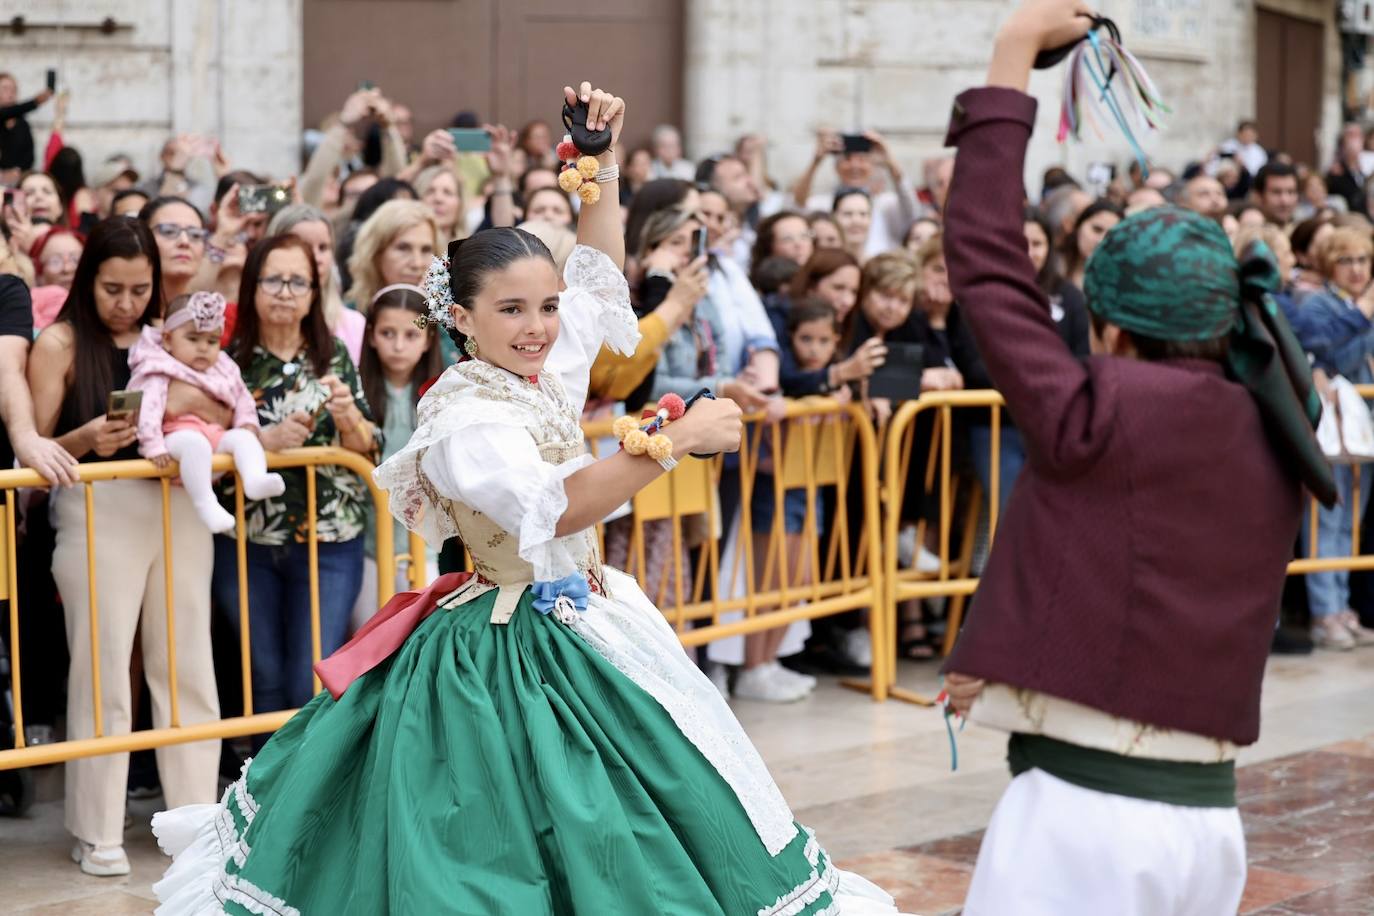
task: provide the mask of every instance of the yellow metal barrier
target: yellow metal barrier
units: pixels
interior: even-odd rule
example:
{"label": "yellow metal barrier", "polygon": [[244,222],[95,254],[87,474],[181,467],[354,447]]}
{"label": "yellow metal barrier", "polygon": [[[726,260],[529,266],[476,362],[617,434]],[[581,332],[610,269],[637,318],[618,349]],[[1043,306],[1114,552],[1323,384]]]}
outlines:
{"label": "yellow metal barrier", "polygon": [[[210,722],[181,725],[174,632],[173,559],[170,506],[170,482],[179,472],[175,464],[163,471],[144,459],[80,464],[78,471],[85,502],[94,721],[94,737],[25,748],[19,645],[19,600],[16,552],[17,488],[48,488],[48,483],[32,469],[0,470],[0,489],[5,495],[3,542],[7,569],[5,592],[9,602],[10,680],[14,710],[15,748],[0,752],[0,769],[40,765],[100,754],[132,751],[212,738],[227,738],[273,730],[288,720],[294,711],[253,713],[243,489],[236,486],[237,554],[238,563],[241,670],[244,709],[242,716]],[[167,616],[170,726],[118,735],[104,735],[101,695],[98,606],[94,542],[94,484],[107,480],[155,480],[160,481]],[[365,457],[341,448],[313,447],[268,454],[269,469],[304,468],[306,473],[309,516],[307,542],[310,555],[311,621],[314,660],[320,659],[315,475],[318,465],[341,466],[366,479],[379,518],[390,518],[386,494],[371,484],[372,464]],[[394,592],[395,564],[392,525],[376,525],[379,603],[387,602]],[[416,554],[416,537],[411,538],[411,550],[421,561],[411,564],[413,581],[424,578],[423,544]],[[230,455],[216,455],[212,466],[216,472],[234,471]]]}
{"label": "yellow metal barrier", "polygon": [[[629,572],[645,577],[652,559],[646,555],[645,525],[659,522],[672,527],[674,582],[691,584],[687,593],[654,596],[686,646],[699,645],[728,636],[744,636],[807,619],[867,609],[874,648],[885,645],[876,444],[872,427],[861,409],[819,398],[790,404],[781,422],[770,424],[752,417],[738,461],[740,482],[739,535],[731,563],[722,564],[717,493],[725,459],[688,460],[633,498]],[[0,551],[5,573],[0,579],[0,597],[9,600],[10,659],[16,748],[0,752],[0,770],[209,739],[230,738],[273,730],[289,719],[294,710],[254,713],[243,493],[235,487],[236,545],[243,715],[211,722],[182,725],[177,692],[170,487],[178,467],[159,470],[149,461],[133,460],[82,464],[78,469],[85,502],[95,737],[25,748],[20,660],[18,571],[16,555],[17,489],[49,487],[36,472],[26,469],[0,471],[0,487],[5,499]],[[102,712],[93,485],[112,480],[158,480],[161,495],[170,685],[169,726],[116,735],[105,734]],[[321,655],[317,552],[316,468],[340,465],[366,480],[378,519],[390,519],[386,494],[371,483],[372,464],[360,454],[337,448],[304,448],[268,455],[268,468],[304,468],[306,478],[312,655],[317,661]],[[416,533],[409,536],[408,553],[396,555],[392,524],[376,524],[379,606],[394,594],[396,561],[409,561],[408,580],[415,590],[427,585],[425,545]],[[770,531],[756,557],[751,504],[761,467],[771,473],[775,508]],[[804,530],[791,552],[785,529],[784,493],[800,489],[808,502]],[[835,516],[827,546],[816,510],[820,493],[827,488],[834,493]],[[684,569],[685,524],[697,523],[694,576]],[[891,679],[876,652],[872,695],[881,700]],[[847,508],[856,485],[862,520],[858,532],[850,531]],[[584,428],[595,453],[598,441],[610,435],[609,422]],[[233,472],[231,457],[222,454],[214,459],[215,472]]]}
{"label": "yellow metal barrier", "polygon": [[[951,463],[955,411],[988,411],[991,434],[988,504],[988,542],[995,537],[999,511],[1001,431],[1005,401],[993,390],[928,393],[899,407],[884,432],[883,487],[883,550],[884,622],[880,628],[891,640],[884,646],[874,648],[874,656],[896,660],[901,602],[942,596],[951,600],[942,654],[950,654],[962,624],[963,601],[975,592],[979,581],[971,573],[972,553],[982,495],[978,481],[967,481],[969,510],[964,520],[964,538],[957,554],[951,555],[951,532],[958,485]],[[933,415],[933,435],[923,478],[926,494],[939,496],[938,542],[939,570],[936,574],[900,568],[898,539],[906,489],[912,481],[913,436],[918,421],[922,415]],[[1355,488],[1351,506],[1352,552],[1346,557],[1316,557],[1318,505],[1315,499],[1310,502],[1308,556],[1292,560],[1287,569],[1289,575],[1341,570],[1374,570],[1374,554],[1361,554],[1360,515],[1361,465],[1353,465]],[[897,687],[892,679],[885,694],[914,703],[929,704],[929,699]],[[1365,400],[1374,400],[1374,385],[1355,386]],[[917,546],[924,542],[924,522],[917,524]],[[895,663],[882,666],[888,678],[895,677]]]}

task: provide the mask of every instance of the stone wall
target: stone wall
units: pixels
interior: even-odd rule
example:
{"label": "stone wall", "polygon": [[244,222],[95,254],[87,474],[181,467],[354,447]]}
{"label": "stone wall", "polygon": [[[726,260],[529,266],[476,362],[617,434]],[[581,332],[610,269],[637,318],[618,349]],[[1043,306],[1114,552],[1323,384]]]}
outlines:
{"label": "stone wall", "polygon": [[[726,149],[743,130],[761,130],[769,139],[770,173],[787,182],[807,164],[815,128],[876,129],[889,138],[903,166],[915,173],[924,158],[939,154],[952,100],[959,91],[982,81],[996,28],[1016,3],[1010,0],[692,0],[687,11],[685,122],[693,157]],[[1145,150],[1160,164],[1177,169],[1226,138],[1238,119],[1254,115],[1255,4],[1246,0],[1103,0],[1098,6],[1122,26],[1127,46],[1137,53],[1174,111],[1164,130],[1144,139]],[[1132,160],[1126,142],[1111,130],[1104,141],[1055,143],[1063,76],[1062,69],[1034,75],[1030,91],[1040,100],[1039,117],[1027,164],[1028,187],[1037,192],[1044,167],[1060,163],[1081,176],[1092,161],[1111,161],[1123,168]],[[1313,0],[1275,0],[1262,5],[1328,23],[1322,136],[1326,155],[1339,120],[1340,45],[1332,20],[1334,4]],[[833,180],[824,167],[818,178]]]}
{"label": "stone wall", "polygon": [[[202,132],[219,136],[234,165],[281,175],[298,171],[301,122],[301,0],[31,0],[21,4],[0,4],[0,21],[18,12],[31,22],[95,23],[109,17],[134,27],[108,36],[84,30],[35,28],[20,36],[0,30],[0,67],[16,74],[23,98],[41,89],[46,67],[58,67],[61,85],[71,90],[66,138],[83,153],[88,169],[115,151],[131,154],[141,172],[153,170],[160,145],[173,133]],[[47,140],[52,109],[51,103],[29,117],[40,151]]]}

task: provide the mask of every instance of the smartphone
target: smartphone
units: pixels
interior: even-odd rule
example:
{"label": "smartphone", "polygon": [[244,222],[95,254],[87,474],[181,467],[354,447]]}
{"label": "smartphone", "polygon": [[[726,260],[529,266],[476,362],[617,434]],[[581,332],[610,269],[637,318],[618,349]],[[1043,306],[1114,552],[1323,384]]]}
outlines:
{"label": "smartphone", "polygon": [[491,150],[491,138],[486,130],[478,128],[449,128],[447,131],[452,139],[456,150],[460,152],[487,152]]}
{"label": "smartphone", "polygon": [[109,393],[106,415],[107,420],[135,419],[141,406],[142,390],[116,390]]}
{"label": "smartphone", "polygon": [[46,83],[47,89],[51,92],[55,92],[57,87],[57,71],[53,68],[48,68],[46,71]]}
{"label": "smartphone", "polygon": [[238,198],[240,212],[245,215],[256,214],[266,214],[269,218],[291,203],[291,193],[289,183],[244,186],[239,189]]}
{"label": "smartphone", "polygon": [[871,140],[866,136],[859,134],[844,134],[842,137],[842,154],[859,153],[863,153],[870,152],[873,145]]}
{"label": "smartphone", "polygon": [[17,209],[23,209],[25,202],[25,192],[19,188],[5,188],[3,194],[3,205],[6,207],[13,207]]}
{"label": "smartphone", "polygon": [[890,342],[886,344],[888,351],[884,364],[874,371],[868,381],[868,398],[887,398],[895,403],[919,398],[921,393],[921,377],[924,367],[924,348],[922,344],[913,342]]}
{"label": "smartphone", "polygon": [[692,236],[692,258],[694,261],[700,258],[707,256],[707,230],[703,227],[694,230]]}

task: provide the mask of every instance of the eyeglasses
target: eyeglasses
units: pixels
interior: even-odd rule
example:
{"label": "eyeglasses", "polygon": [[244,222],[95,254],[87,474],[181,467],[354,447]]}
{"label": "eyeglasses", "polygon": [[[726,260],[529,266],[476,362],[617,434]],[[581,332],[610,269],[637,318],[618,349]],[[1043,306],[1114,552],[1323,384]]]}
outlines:
{"label": "eyeglasses", "polygon": [[78,251],[65,254],[55,254],[47,256],[43,258],[43,264],[46,270],[52,271],[61,269],[65,265],[76,266],[79,262],[81,255]]}
{"label": "eyeglasses", "polygon": [[260,287],[270,295],[277,296],[288,290],[291,297],[299,297],[304,295],[312,289],[313,285],[309,279],[299,276],[284,277],[275,275],[260,278],[258,282]]}
{"label": "eyeglasses", "polygon": [[152,227],[154,232],[161,238],[167,241],[175,242],[184,234],[190,243],[203,243],[210,235],[209,231],[201,227],[187,226],[169,223],[159,223]]}
{"label": "eyeglasses", "polygon": [[1362,256],[1344,256],[1336,259],[1336,265],[1343,268],[1360,267],[1366,267],[1371,265],[1371,256],[1367,255]]}

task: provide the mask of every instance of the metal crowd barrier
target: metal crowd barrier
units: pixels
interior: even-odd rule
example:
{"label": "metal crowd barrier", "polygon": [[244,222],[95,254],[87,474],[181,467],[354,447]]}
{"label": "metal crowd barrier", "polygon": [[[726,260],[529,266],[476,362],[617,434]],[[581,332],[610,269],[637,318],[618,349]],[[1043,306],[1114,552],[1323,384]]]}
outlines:
{"label": "metal crowd barrier", "polygon": [[[642,578],[652,573],[645,535],[648,525],[668,525],[672,532],[671,570],[686,587],[677,595],[651,594],[688,647],[832,614],[869,609],[874,646],[884,646],[876,449],[872,427],[860,409],[817,398],[791,404],[780,423],[752,419],[738,460],[740,499],[738,548],[723,558],[717,490],[726,459],[687,460],[632,499],[627,571]],[[94,737],[25,747],[19,625],[20,608],[16,551],[17,490],[50,486],[36,472],[26,469],[0,471],[5,513],[0,530],[0,599],[9,601],[9,651],[15,748],[0,751],[0,770],[54,763],[85,756],[132,751],[200,740],[237,737],[276,729],[295,711],[253,712],[253,702],[243,489],[236,487],[238,604],[243,714],[210,722],[182,724],[179,710],[173,584],[175,550],[170,511],[170,488],[177,466],[160,471],[148,461],[134,460],[83,464],[78,468],[85,499],[91,642],[89,660],[77,649],[70,663],[93,665]],[[94,484],[115,480],[157,480],[160,485],[168,636],[170,725],[123,734],[105,734],[101,708],[98,589],[96,582]],[[352,470],[366,481],[378,519],[390,519],[386,493],[371,483],[372,464],[363,456],[340,448],[301,448],[268,455],[269,469],[303,468],[306,475],[313,659],[321,658],[315,469],[327,464]],[[410,586],[420,590],[426,583],[425,544],[412,532],[407,554],[396,556],[392,525],[376,524],[378,607],[394,594],[396,561],[408,558]],[[751,500],[760,467],[772,468],[775,508],[770,534],[756,552],[752,530]],[[806,494],[807,513],[803,538],[804,576],[786,546],[783,492],[797,488]],[[835,517],[826,538],[815,510],[819,494],[827,488],[834,493]],[[600,451],[611,431],[608,423],[588,423],[585,430],[594,453]],[[845,508],[855,486],[862,506],[860,530],[851,532]],[[234,472],[230,456],[214,457],[215,472]],[[888,677],[874,677],[872,694],[880,700]],[[860,462],[857,479],[850,474],[854,461]],[[685,535],[689,525],[697,530],[694,540]]]}
{"label": "metal crowd barrier", "polygon": [[[925,705],[931,700],[896,686],[894,678],[900,628],[900,605],[905,601],[941,597],[949,600],[942,654],[947,656],[952,650],[962,624],[965,604],[977,589],[978,579],[972,572],[974,548],[982,511],[986,513],[986,535],[990,545],[996,533],[1001,489],[1000,449],[1005,402],[995,390],[929,393],[900,406],[880,435],[883,443],[883,576],[885,621],[877,628],[890,639],[880,650],[875,642],[874,656],[883,655],[888,662],[872,676],[890,678],[884,695]],[[907,487],[919,482],[928,497],[938,500],[938,573],[900,566],[898,539]],[[1317,557],[1318,503],[1312,498],[1307,521],[1309,538],[1307,556],[1294,559],[1286,568],[1290,576],[1338,570],[1374,570],[1374,554],[1362,554],[1360,505],[1361,465],[1354,464],[1354,495],[1351,501],[1352,547],[1350,556]],[[984,494],[977,478],[958,478],[952,465],[952,449],[955,438],[955,411],[984,413],[990,425],[989,493]],[[912,453],[917,422],[926,415],[932,418],[931,446],[923,456]],[[961,483],[965,506],[960,543],[954,546],[951,541]],[[1355,387],[1367,401],[1374,400],[1374,384]],[[926,541],[926,521],[916,522],[918,546]],[[923,473],[917,478],[912,472],[912,460],[924,460]]]}

